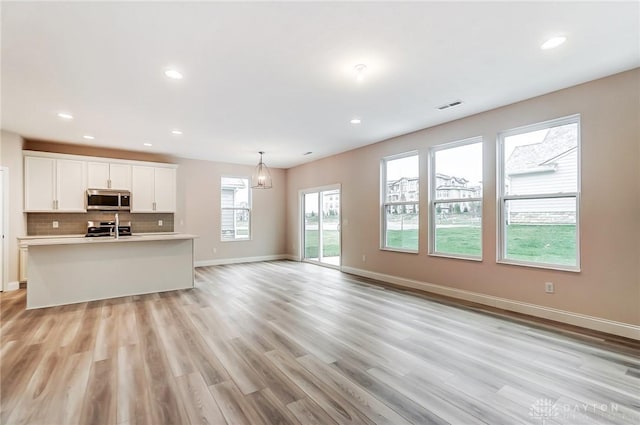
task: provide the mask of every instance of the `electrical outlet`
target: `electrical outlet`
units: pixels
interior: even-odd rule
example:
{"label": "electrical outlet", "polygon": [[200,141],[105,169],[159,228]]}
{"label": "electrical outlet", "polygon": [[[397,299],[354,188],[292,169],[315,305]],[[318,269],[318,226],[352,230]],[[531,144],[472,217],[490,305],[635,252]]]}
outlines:
{"label": "electrical outlet", "polygon": [[548,293],[554,293],[554,286],[553,282],[545,282],[545,292]]}
{"label": "electrical outlet", "polygon": [[212,248],[213,253],[216,254],[217,252],[217,248],[213,247],[215,248]]}
{"label": "electrical outlet", "polygon": [[163,225],[163,220],[158,220],[158,226],[162,227]]}
{"label": "electrical outlet", "polygon": [[362,262],[366,262],[366,256],[364,253],[362,256]]}
{"label": "electrical outlet", "polygon": [[53,221],[52,223],[52,227],[55,228],[59,228],[59,222],[57,221]]}

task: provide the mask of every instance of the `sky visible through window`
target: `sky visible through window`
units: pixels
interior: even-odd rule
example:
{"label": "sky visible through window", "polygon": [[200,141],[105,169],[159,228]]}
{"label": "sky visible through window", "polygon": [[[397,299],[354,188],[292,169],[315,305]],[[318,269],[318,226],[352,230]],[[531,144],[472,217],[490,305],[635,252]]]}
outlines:
{"label": "sky visible through window", "polygon": [[450,176],[467,179],[470,185],[481,185],[482,179],[482,143],[478,142],[471,144],[465,145],[453,148],[436,151],[436,172]]}
{"label": "sky visible through window", "polygon": [[314,214],[318,214],[318,191],[313,193],[308,193],[304,195],[304,200],[305,214],[309,215]]}
{"label": "sky visible through window", "polygon": [[419,177],[419,158],[417,154],[415,155],[386,161],[386,177],[387,181],[392,181],[397,180],[403,177]]}
{"label": "sky visible through window", "polygon": [[[482,180],[482,167],[477,166],[483,162],[478,162],[478,158],[482,158],[482,143],[475,143],[455,148],[442,150],[436,152],[437,173],[441,173],[452,176],[466,178],[470,184],[481,184]],[[402,177],[418,177],[419,164],[417,155],[387,161],[387,181],[392,181],[397,180]],[[514,149],[519,146],[541,142],[549,129],[535,131],[507,137],[505,145],[505,160],[509,158]]]}

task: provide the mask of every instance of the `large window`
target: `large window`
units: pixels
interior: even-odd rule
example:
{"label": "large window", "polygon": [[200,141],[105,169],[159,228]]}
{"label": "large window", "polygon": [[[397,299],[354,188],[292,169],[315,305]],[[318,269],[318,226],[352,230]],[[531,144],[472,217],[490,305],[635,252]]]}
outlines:
{"label": "large window", "polygon": [[413,252],[418,252],[419,216],[419,157],[417,152],[411,152],[405,154],[384,158],[381,165],[382,183],[382,248],[386,249]]}
{"label": "large window", "polygon": [[500,235],[499,261],[518,264],[572,270],[579,270],[579,247],[578,238],[580,177],[580,122],[578,115],[504,132],[499,136],[499,173]]}
{"label": "large window", "polygon": [[221,241],[246,240],[250,239],[250,223],[251,209],[249,183],[249,178],[231,177],[221,177]]}
{"label": "large window", "polygon": [[430,152],[430,209],[430,254],[473,259],[481,259],[482,255],[482,173],[483,169],[482,138],[473,138],[432,148]]}

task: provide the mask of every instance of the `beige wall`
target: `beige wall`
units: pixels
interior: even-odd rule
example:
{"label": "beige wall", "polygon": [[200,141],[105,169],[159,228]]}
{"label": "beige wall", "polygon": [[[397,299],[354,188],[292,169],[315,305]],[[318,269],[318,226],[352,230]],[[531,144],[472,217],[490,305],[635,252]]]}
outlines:
{"label": "beige wall", "polygon": [[[343,265],[390,275],[637,325],[640,319],[640,68],[399,137],[297,167],[288,170],[287,215],[287,249],[292,255],[299,256],[298,193],[300,189],[335,183],[342,183],[343,242]],[[570,115],[581,113],[582,177],[580,242],[582,271],[577,273],[496,264],[496,139],[498,131]],[[427,256],[427,188],[426,167],[428,147],[465,138],[481,135],[484,140],[483,262],[478,262]],[[379,250],[380,216],[379,173],[381,157],[416,149],[421,153],[421,222],[419,254],[394,253]],[[556,283],[556,293],[551,295],[543,293],[546,280]]]}
{"label": "beige wall", "polygon": [[179,159],[178,164],[178,209],[174,222],[176,231],[196,234],[200,237],[195,240],[195,253],[196,261],[201,262],[248,257],[259,257],[285,254],[286,186],[286,171],[279,169],[271,169],[274,189],[266,190],[252,190],[252,207],[251,224],[252,240],[246,241],[220,242],[220,180],[222,176],[250,177],[255,167],[197,160]]}
{"label": "beige wall", "polygon": [[22,236],[26,234],[26,214],[22,213],[23,207],[23,162],[22,158],[23,140],[21,137],[14,133],[2,130],[0,133],[0,143],[1,147],[0,166],[7,167],[9,174],[9,215],[8,219],[9,223],[8,240],[9,255],[8,270],[8,281],[14,283],[18,282],[18,246],[17,237]]}

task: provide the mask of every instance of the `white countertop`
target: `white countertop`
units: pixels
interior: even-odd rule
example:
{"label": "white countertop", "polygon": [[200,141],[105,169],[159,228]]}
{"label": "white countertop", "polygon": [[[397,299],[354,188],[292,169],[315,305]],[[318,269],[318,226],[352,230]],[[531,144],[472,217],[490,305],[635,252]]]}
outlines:
{"label": "white countertop", "polygon": [[162,233],[150,233],[134,234],[131,236],[121,236],[117,239],[112,237],[86,237],[82,235],[38,236],[27,236],[18,238],[21,246],[34,246],[57,245],[80,244],[113,243],[128,243],[135,242],[164,241],[194,239],[198,237],[197,235],[169,232]]}

